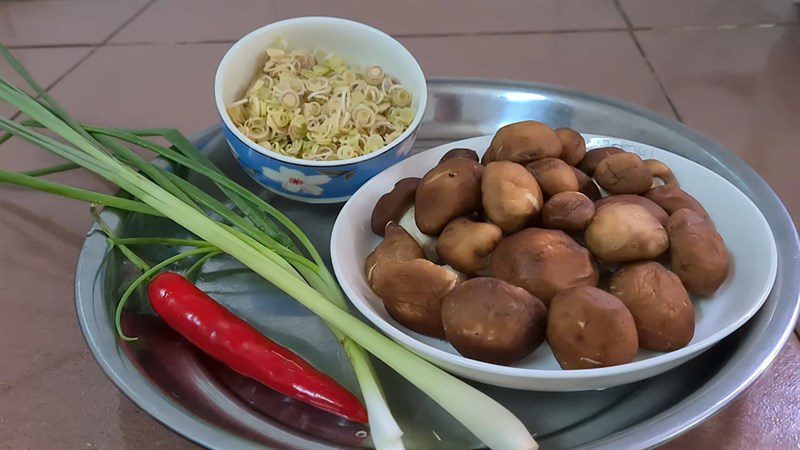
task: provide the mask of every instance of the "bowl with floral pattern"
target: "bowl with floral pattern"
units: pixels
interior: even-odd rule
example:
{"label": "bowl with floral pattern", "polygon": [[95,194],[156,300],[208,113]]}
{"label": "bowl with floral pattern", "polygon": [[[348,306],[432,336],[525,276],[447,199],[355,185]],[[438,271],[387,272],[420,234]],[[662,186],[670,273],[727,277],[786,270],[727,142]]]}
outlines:
{"label": "bowl with floral pattern", "polygon": [[[346,201],[359,187],[379,172],[411,155],[411,151],[427,100],[427,89],[424,75],[417,61],[400,43],[385,33],[363,24],[347,20],[327,17],[305,17],[276,22],[251,32],[235,43],[224,56],[217,69],[214,86],[215,100],[225,137],[237,161],[254,180],[279,195],[296,200],[311,203],[333,203]],[[391,142],[370,153],[350,159],[316,161],[297,158],[266,149],[244,135],[229,117],[226,108],[240,97],[264,61],[265,50],[278,40],[284,40],[290,48],[333,53],[343,58],[354,69],[378,65],[388,75],[397,80],[412,96],[411,107],[415,115],[409,127]]]}

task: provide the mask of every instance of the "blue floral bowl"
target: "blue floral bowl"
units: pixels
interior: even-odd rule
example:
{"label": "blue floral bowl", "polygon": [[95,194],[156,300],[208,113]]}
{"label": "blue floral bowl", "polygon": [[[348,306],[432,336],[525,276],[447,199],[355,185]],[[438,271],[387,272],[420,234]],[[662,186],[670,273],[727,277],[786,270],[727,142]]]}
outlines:
{"label": "blue floral bowl", "polygon": [[[308,203],[333,203],[346,201],[361,185],[378,173],[409,156],[426,106],[427,90],[424,74],[414,57],[397,41],[381,31],[360,23],[342,19],[323,17],[306,17],[277,22],[253,31],[235,43],[222,59],[215,76],[215,100],[227,141],[238,162],[250,176],[263,186],[281,196]],[[264,50],[278,38],[284,39],[290,47],[332,52],[344,58],[353,67],[379,65],[412,93],[415,116],[409,128],[394,141],[367,155],[341,161],[309,161],[284,155],[265,149],[243,135],[235,126],[226,112],[226,106],[237,100],[263,62]]]}

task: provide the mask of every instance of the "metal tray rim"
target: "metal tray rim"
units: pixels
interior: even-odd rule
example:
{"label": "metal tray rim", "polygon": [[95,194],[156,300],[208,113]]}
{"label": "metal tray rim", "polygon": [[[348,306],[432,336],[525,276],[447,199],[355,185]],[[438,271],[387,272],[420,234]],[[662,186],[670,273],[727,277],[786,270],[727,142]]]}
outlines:
{"label": "metal tray rim", "polygon": [[[696,392],[674,406],[641,423],[617,432],[590,444],[586,448],[652,447],[685,433],[720,410],[747,388],[768,367],[790,335],[800,312],[800,240],[787,210],[766,182],[740,158],[706,136],[673,119],[624,101],[579,92],[550,84],[474,78],[437,78],[428,81],[436,85],[458,84],[514,90],[544,90],[597,103],[602,103],[640,115],[695,143],[722,165],[735,168],[739,181],[752,189],[754,195],[770,201],[768,213],[760,206],[774,232],[776,224],[788,231],[790,241],[781,246],[793,256],[794,270],[789,277],[776,279],[776,286],[780,283],[794,290],[794,302],[789,313],[789,319],[769,351],[748,375],[738,380],[734,389],[726,389],[717,383],[719,374],[714,376],[715,383],[709,388]],[[108,377],[135,403],[164,425],[197,444],[211,448],[252,448],[252,443],[215,427],[167,401],[160,392],[140,379],[138,389],[145,389],[156,398],[148,400],[117,373],[118,369],[98,348],[96,341],[97,337],[91,325],[93,319],[91,303],[95,288],[81,282],[82,278],[94,280],[101,267],[102,258],[95,258],[95,265],[86,259],[89,254],[104,255],[107,248],[105,240],[93,239],[89,235],[82,246],[76,270],[75,300],[78,319],[89,349]],[[206,141],[218,129],[216,125],[192,135],[193,140]],[[676,415],[687,410],[695,411],[689,417],[676,419]],[[654,433],[652,427],[656,422],[661,431]],[[154,403],[159,403],[160,408],[153,408]]]}

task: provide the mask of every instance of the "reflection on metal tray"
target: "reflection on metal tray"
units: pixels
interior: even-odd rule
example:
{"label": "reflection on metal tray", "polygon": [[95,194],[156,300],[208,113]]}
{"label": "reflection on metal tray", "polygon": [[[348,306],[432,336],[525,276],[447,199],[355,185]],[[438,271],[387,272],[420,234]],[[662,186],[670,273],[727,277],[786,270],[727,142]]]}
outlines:
{"label": "reflection on metal tray", "polygon": [[[545,85],[473,80],[431,80],[429,104],[415,148],[419,151],[452,140],[493,133],[500,125],[524,119],[533,119],[586,132],[616,136],[665,148],[702,164],[731,181],[761,208],[779,245],[779,271],[773,291],[761,311],[746,326],[699,357],[667,373],[645,381],[602,391],[575,393],[549,393],[517,391],[472,383],[510,408],[536,433],[543,448],[648,448],[684,432],[727,404],[763,371],[787,338],[797,317],[800,285],[800,249],[794,224],[773,192],[747,165],[714,142],[672,120],[628,104]],[[356,437],[359,428],[261,388],[203,357],[151,317],[139,298],[123,319],[142,339],[122,347],[115,338],[110,311],[134,271],[109,249],[101,235],[89,233],[81,253],[76,278],[76,304],[81,325],[92,353],[115,384],[143,409],[176,432],[208,448],[248,448],[262,446],[310,449],[353,447],[370,444]],[[331,335],[317,318],[256,275],[244,270],[231,259],[221,258],[207,264],[198,285],[280,343],[288,346],[351,389],[355,389],[354,375]],[[480,447],[480,443],[434,403],[386,367],[378,366],[390,404],[404,431],[408,449]],[[305,229],[320,251],[327,254],[331,227],[340,207],[336,205],[307,205],[276,198],[272,202]],[[119,235],[183,236],[182,229],[164,220],[140,215],[117,217],[108,211],[106,215]],[[195,135],[195,142],[232,177],[266,196],[241,173],[216,127]],[[164,257],[161,249],[144,255],[151,258]]]}

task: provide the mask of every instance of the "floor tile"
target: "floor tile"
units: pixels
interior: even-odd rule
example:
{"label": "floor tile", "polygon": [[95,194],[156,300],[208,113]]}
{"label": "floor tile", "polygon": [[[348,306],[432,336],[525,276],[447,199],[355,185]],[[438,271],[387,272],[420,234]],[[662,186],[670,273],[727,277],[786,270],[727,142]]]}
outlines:
{"label": "floor tile", "polygon": [[375,1],[359,0],[339,1],[315,0],[277,0],[277,13],[279,18],[315,15],[342,17],[366,23],[391,34],[407,36],[416,34],[437,35],[456,33],[462,34],[479,33],[501,33],[530,31],[623,28],[625,24],[611,0],[539,0],[535,1],[503,0],[499,1],[481,0],[458,1],[452,0],[413,0],[399,1],[383,0]]}
{"label": "floor tile", "polygon": [[84,122],[121,127],[176,127],[188,134],[219,122],[213,99],[213,80],[217,65],[230,44],[173,45],[117,46],[101,48],[55,87],[51,93],[76,117]]}
{"label": "floor tile", "polygon": [[147,0],[120,0],[104,1],[82,0],[61,1],[57,0],[0,1],[0,39],[6,46],[56,44],[60,45],[77,44],[97,44],[104,40],[147,4]]}
{"label": "floor tile", "polygon": [[798,22],[800,7],[790,0],[621,0],[621,5],[635,27],[673,27],[734,25],[785,22]]}
{"label": "floor tile", "polygon": [[[11,52],[15,58],[19,60],[42,86],[47,87],[89,53],[90,48],[45,48],[43,49],[12,49]],[[6,63],[5,59],[0,58],[0,74],[14,85],[32,92],[11,67]],[[11,117],[16,111],[3,102],[0,106],[0,115],[4,117]]]}
{"label": "floor tile", "polygon": [[800,26],[728,30],[650,31],[637,33],[645,51],[663,82],[669,95],[685,122],[731,149],[760,173],[784,201],[796,224],[800,223],[800,100]]}
{"label": "floor tile", "polygon": [[161,43],[235,40],[255,29],[274,21],[276,17],[274,0],[198,1],[174,0],[158,0],[112,39],[112,43],[128,42],[139,43],[148,42]]}
{"label": "floor tile", "polygon": [[796,401],[800,396],[800,345],[796,336],[791,335],[785,346],[765,372],[747,391],[716,415],[693,430],[660,448],[662,450],[705,449],[788,449],[800,447],[800,404]]}
{"label": "floor tile", "polygon": [[625,32],[593,32],[574,34],[469,36],[402,38],[401,42],[414,54],[428,77],[446,76],[495,78],[552,83],[591,93],[609,96],[635,103],[671,116],[669,106],[661,92],[655,79],[638,52],[630,36]]}

